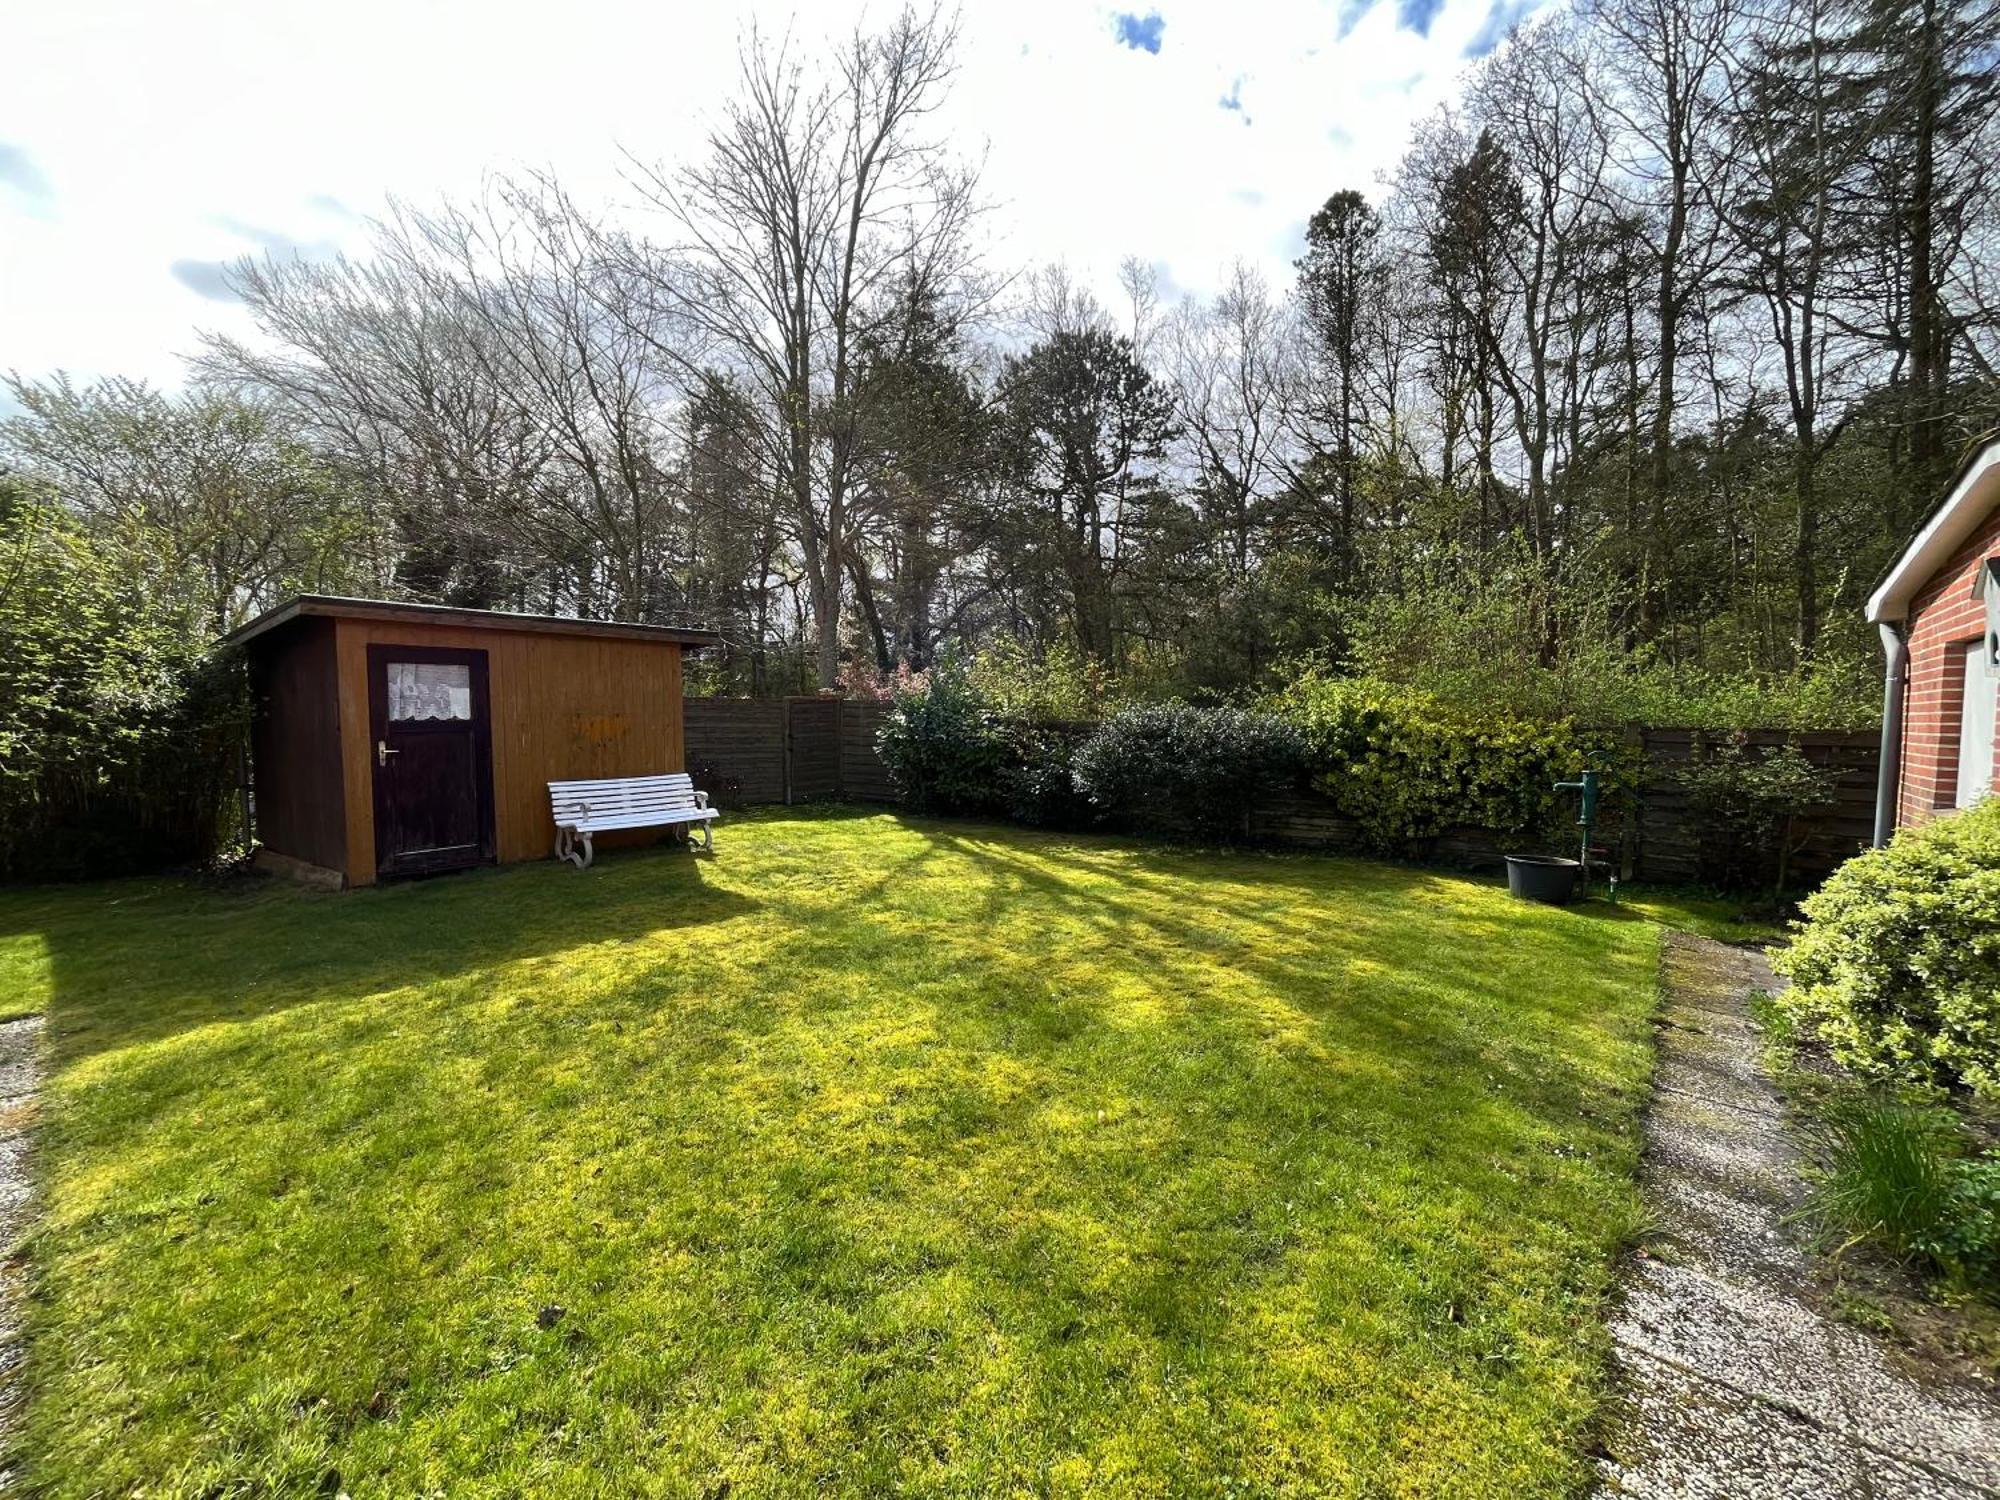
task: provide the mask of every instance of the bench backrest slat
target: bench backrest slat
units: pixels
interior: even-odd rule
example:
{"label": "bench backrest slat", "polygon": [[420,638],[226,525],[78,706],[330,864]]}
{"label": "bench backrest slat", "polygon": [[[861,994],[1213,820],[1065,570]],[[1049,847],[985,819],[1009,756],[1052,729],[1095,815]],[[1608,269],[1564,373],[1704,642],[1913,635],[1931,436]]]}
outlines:
{"label": "bench backrest slat", "polygon": [[685,772],[661,776],[613,778],[555,782],[548,783],[553,816],[558,819],[630,817],[690,810],[697,806],[691,778]]}

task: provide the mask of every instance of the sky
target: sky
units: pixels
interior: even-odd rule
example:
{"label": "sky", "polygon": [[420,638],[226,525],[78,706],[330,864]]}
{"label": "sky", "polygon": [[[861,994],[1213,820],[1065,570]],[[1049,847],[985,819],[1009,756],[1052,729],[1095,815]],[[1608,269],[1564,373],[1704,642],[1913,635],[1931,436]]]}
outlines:
{"label": "sky", "polygon": [[[122,374],[174,387],[202,331],[249,332],[219,273],[237,256],[365,254],[369,219],[391,195],[423,203],[475,192],[486,173],[551,168],[578,197],[645,226],[619,168],[622,151],[650,161],[690,160],[732,84],[739,38],[750,23],[815,44],[890,6],[669,0],[340,0],[68,0],[0,9],[0,366],[38,380],[61,368],[82,379]],[[1308,214],[1334,190],[1373,188],[1401,154],[1412,124],[1454,97],[1466,66],[1545,0],[1205,0],[1126,9],[1067,0],[964,0],[960,75],[939,124],[964,156],[981,162],[991,261],[1002,267],[1058,262],[1109,297],[1124,256],[1151,261],[1170,295],[1210,293],[1242,258],[1275,283],[1288,279]]]}

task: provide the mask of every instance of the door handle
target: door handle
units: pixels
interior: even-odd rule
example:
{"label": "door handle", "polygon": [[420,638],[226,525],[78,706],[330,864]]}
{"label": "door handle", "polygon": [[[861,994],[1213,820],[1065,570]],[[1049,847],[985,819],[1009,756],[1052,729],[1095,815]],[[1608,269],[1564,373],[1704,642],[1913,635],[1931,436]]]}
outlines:
{"label": "door handle", "polygon": [[385,740],[378,740],[377,750],[378,762],[378,767],[385,767],[389,756],[400,754],[400,750],[388,748]]}

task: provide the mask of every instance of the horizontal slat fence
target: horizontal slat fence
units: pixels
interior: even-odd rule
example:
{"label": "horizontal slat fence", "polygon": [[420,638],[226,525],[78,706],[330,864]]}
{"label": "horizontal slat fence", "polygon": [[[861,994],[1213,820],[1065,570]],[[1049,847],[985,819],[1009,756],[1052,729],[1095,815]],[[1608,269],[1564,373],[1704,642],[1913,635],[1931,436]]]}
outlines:
{"label": "horizontal slat fence", "polygon": [[787,702],[781,699],[688,698],[685,702],[684,730],[687,768],[697,787],[707,792],[714,804],[725,807],[789,801],[785,749]]}
{"label": "horizontal slat fence", "polygon": [[852,801],[891,803],[901,800],[887,767],[876,750],[877,735],[889,711],[889,704],[877,702],[848,702],[843,705],[840,727],[840,759],[843,796]]}
{"label": "horizontal slat fence", "polygon": [[686,702],[685,728],[687,767],[695,782],[719,806],[801,802],[830,799],[867,802],[899,801],[885,764],[875,750],[875,738],[889,705],[816,696],[785,699],[689,698]]}
{"label": "horizontal slat fence", "polygon": [[[784,700],[687,699],[686,738],[689,771],[720,806],[826,799],[893,804],[899,796],[874,744],[889,706],[880,702],[810,697]],[[1625,834],[1606,833],[1628,877],[1663,882],[1698,881],[1728,862],[1728,836],[1691,809],[1674,769],[1688,760],[1702,732],[1684,727],[1657,727],[1634,731],[1648,764],[1638,817]],[[1875,733],[1757,731],[1747,737],[1754,746],[1795,741],[1809,760],[1838,772],[1835,803],[1808,821],[1804,845],[1794,857],[1795,885],[1810,886],[1869,842],[1880,747]],[[1361,846],[1356,827],[1325,799],[1296,789],[1276,796],[1253,814],[1250,833],[1259,840],[1302,848],[1351,851]],[[1460,826],[1437,837],[1426,852],[1437,863],[1468,868],[1495,867],[1512,848],[1480,829]]]}
{"label": "horizontal slat fence", "polygon": [[[1675,778],[1675,768],[1688,761],[1698,740],[1714,737],[1686,727],[1659,727],[1640,730],[1640,741],[1648,762],[1648,774],[1642,789],[1642,811],[1636,838],[1635,864],[1646,878],[1661,881],[1694,881],[1727,859],[1727,832],[1717,828],[1688,805],[1687,794]],[[1876,733],[1796,732],[1757,729],[1746,736],[1751,745],[1764,746],[1794,741],[1812,764],[1837,772],[1833,805],[1805,821],[1803,846],[1793,855],[1793,871],[1800,886],[1815,884],[1871,840],[1880,751]]]}

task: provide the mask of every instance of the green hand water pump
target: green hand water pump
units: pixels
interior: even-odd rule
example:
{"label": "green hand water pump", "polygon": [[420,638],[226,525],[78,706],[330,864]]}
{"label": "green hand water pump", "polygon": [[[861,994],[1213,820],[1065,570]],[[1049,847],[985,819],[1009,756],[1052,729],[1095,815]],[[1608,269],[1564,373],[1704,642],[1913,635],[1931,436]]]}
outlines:
{"label": "green hand water pump", "polygon": [[1579,808],[1577,823],[1581,830],[1579,859],[1581,887],[1587,890],[1589,871],[1589,855],[1598,797],[1598,772],[1584,769],[1577,780],[1555,783],[1553,789],[1557,791],[1571,790],[1579,792]]}

